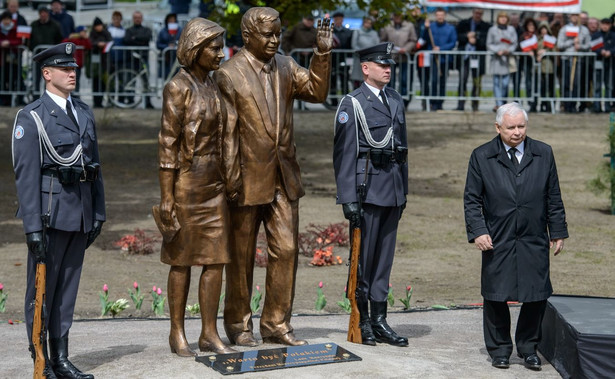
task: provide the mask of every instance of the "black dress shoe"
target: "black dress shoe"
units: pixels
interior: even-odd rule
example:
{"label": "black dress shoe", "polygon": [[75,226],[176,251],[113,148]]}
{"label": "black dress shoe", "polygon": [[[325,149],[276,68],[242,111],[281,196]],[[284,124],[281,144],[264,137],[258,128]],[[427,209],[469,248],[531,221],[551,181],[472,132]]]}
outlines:
{"label": "black dress shoe", "polygon": [[502,369],[506,369],[509,368],[510,364],[509,363],[509,358],[507,357],[501,356],[503,357],[496,357],[492,358],[492,366],[498,368]]}
{"label": "black dress shoe", "polygon": [[518,356],[524,360],[524,364],[526,368],[538,371],[542,370],[541,369],[541,361],[537,354],[535,353],[528,354],[524,354],[518,353]]}

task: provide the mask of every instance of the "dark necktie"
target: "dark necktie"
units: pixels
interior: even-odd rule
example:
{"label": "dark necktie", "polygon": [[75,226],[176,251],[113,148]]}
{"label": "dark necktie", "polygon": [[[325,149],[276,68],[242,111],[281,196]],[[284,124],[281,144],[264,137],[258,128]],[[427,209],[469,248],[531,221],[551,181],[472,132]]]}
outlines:
{"label": "dark necktie", "polygon": [[72,109],[71,103],[68,99],[66,102],[66,111],[67,115],[73,122],[78,128],[79,126]]}
{"label": "dark necktie", "polygon": [[390,107],[385,94],[383,90],[380,91],[380,96],[382,100],[382,102],[389,112],[390,112]]}
{"label": "dark necktie", "polygon": [[516,156],[516,152],[519,151],[515,148],[510,148],[508,151],[510,154],[511,161],[515,170],[515,172],[517,172],[519,168],[519,164],[518,160]]}

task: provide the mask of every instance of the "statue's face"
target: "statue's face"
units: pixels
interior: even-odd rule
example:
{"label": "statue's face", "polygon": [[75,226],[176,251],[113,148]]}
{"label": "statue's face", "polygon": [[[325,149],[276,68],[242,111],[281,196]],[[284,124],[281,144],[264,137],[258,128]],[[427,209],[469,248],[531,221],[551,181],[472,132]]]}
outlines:
{"label": "statue's face", "polygon": [[223,51],[224,43],[223,36],[221,35],[213,40],[207,45],[203,49],[199,58],[198,63],[205,71],[211,71],[216,70],[220,67],[220,63],[225,56]]}
{"label": "statue's face", "polygon": [[266,21],[256,25],[256,30],[253,32],[246,31],[244,35],[245,44],[249,52],[253,54],[258,59],[265,62],[270,60],[277,52],[280,44],[281,27],[281,23],[279,19],[272,21]]}

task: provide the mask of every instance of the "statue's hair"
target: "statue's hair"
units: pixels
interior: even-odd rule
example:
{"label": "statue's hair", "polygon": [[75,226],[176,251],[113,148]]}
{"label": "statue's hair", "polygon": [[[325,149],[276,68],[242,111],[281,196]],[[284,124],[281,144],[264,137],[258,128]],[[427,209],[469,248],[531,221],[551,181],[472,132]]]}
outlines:
{"label": "statue's hair", "polygon": [[241,22],[241,28],[242,36],[244,32],[253,33],[257,32],[257,25],[269,21],[273,22],[279,19],[279,12],[272,8],[268,7],[254,7],[247,10],[243,16]]}

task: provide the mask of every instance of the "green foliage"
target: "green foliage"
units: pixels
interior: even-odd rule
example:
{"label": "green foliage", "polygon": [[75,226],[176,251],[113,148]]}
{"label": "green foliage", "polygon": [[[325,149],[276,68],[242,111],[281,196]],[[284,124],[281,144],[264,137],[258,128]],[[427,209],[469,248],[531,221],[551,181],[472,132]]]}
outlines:
{"label": "green foliage", "polygon": [[195,303],[194,305],[188,305],[187,304],[186,309],[190,314],[191,316],[195,316],[199,314],[200,312],[200,307],[199,303]]}
{"label": "green foliage", "polygon": [[346,292],[344,292],[343,295],[343,299],[340,301],[338,301],[336,302],[338,306],[348,314],[352,313],[351,312],[351,305],[349,300],[347,297]]}
{"label": "green foliage", "polygon": [[121,298],[110,304],[109,313],[111,313],[112,317],[114,318],[120,313],[124,310],[129,307],[128,300],[123,298]]}
{"label": "green foliage", "polygon": [[393,288],[391,284],[389,284],[387,299],[389,306],[393,306],[395,302],[393,291]]}
{"label": "green foliage", "polygon": [[[316,17],[322,17],[324,12],[332,12],[336,10],[344,10],[347,3],[345,0],[310,0],[306,1],[288,0],[275,0],[271,1],[253,0],[243,0],[241,5],[237,7],[237,2],[230,1],[218,2],[212,7],[212,11],[208,18],[218,23],[227,30],[229,37],[240,33],[241,18],[248,8],[258,6],[266,6],[276,9],[280,14],[280,18],[284,26],[290,27],[299,22],[304,16],[312,14]],[[418,4],[418,0],[357,0],[357,7],[376,19],[373,27],[377,30],[390,22],[390,15],[394,13],[403,13],[405,18],[414,22],[417,18],[411,11]],[[420,14],[418,18],[424,18]]]}
{"label": "green foliage", "polygon": [[255,314],[260,308],[260,303],[262,298],[262,294],[260,291],[260,287],[256,285],[256,289],[251,299],[250,305],[252,313]]}
{"label": "green foliage", "polygon": [[[4,313],[6,309],[5,308],[6,303],[7,295],[3,293],[3,288],[0,288],[0,313]],[[1,282],[0,285],[1,287]]]}
{"label": "green foliage", "polygon": [[325,296],[322,290],[323,285],[321,281],[317,289],[317,299],[315,303],[315,308],[317,311],[321,311],[326,305],[327,301]]}

